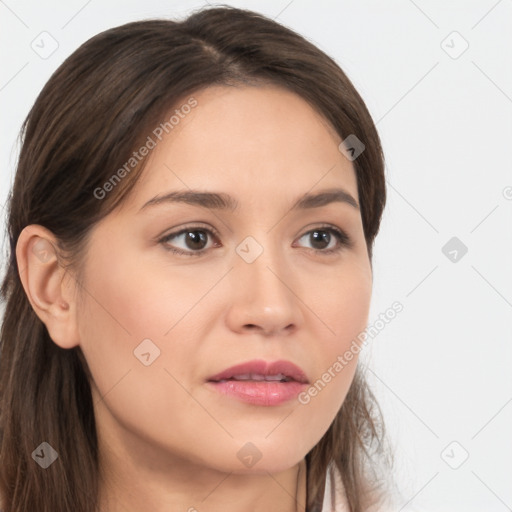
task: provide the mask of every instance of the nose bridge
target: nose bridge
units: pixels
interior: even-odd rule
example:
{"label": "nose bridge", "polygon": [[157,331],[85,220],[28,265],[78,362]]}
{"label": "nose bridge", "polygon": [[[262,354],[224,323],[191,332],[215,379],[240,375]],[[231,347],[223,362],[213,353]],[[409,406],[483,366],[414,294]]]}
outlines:
{"label": "nose bridge", "polygon": [[291,324],[298,324],[300,320],[300,309],[297,298],[293,292],[294,285],[289,267],[283,258],[282,249],[268,233],[263,232],[253,236],[247,236],[236,248],[236,256],[233,275],[236,290],[232,307],[231,319],[235,321],[240,328],[244,325],[258,326],[266,331],[285,329]]}
{"label": "nose bridge", "polygon": [[[253,236],[248,236],[237,246],[236,251],[239,258],[235,265],[238,276],[245,281],[256,293],[265,292],[261,298],[266,296],[266,300],[272,302],[272,297],[283,299],[287,294],[287,289],[278,277],[281,274],[284,267],[283,262],[283,255],[270,236],[262,233],[257,235],[258,239]],[[268,295],[272,291],[272,296]]]}

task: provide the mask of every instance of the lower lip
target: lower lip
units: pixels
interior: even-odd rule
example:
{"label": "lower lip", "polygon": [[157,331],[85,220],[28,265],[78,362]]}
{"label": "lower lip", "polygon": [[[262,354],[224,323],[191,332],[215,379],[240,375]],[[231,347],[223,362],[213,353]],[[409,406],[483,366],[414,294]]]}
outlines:
{"label": "lower lip", "polygon": [[295,381],[282,382],[274,381],[243,381],[229,380],[224,382],[217,382],[209,381],[208,383],[217,391],[221,393],[251,404],[263,406],[274,406],[282,404],[294,398],[308,386],[306,384]]}

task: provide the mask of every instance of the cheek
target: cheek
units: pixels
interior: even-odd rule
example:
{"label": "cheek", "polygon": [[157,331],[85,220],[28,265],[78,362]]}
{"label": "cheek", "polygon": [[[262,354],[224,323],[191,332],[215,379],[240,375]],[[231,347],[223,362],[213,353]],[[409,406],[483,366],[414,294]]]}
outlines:
{"label": "cheek", "polygon": [[174,270],[143,261],[139,255],[118,255],[115,259],[99,252],[95,253],[95,260],[90,263],[85,287],[87,291],[84,311],[79,312],[84,343],[122,351],[126,349],[132,350],[147,337],[159,345],[167,343],[175,331],[197,303],[201,297],[215,282],[215,276],[206,277],[200,281],[193,281],[193,275],[187,270]]}
{"label": "cheek", "polygon": [[[172,447],[174,452],[179,453],[181,444],[191,446],[193,441],[183,443],[183,439],[201,435],[200,427],[207,423],[210,429],[218,428],[198,402],[191,398],[187,390],[190,386],[187,377],[193,367],[193,356],[197,351],[188,321],[194,314],[192,307],[211,285],[203,281],[201,290],[195,289],[184,278],[163,280],[161,275],[152,274],[149,265],[141,264],[136,268],[132,265],[133,257],[125,260],[118,258],[115,265],[91,265],[85,287],[89,291],[85,295],[84,309],[80,313],[81,346],[92,375],[92,383],[97,420],[106,436],[113,436],[120,424],[129,432],[137,432],[141,437],[148,436],[155,442]],[[176,420],[176,411],[180,411],[179,421]],[[116,444],[116,439],[109,439],[109,443]]]}
{"label": "cheek", "polygon": [[322,290],[316,288],[315,314],[323,323],[321,342],[317,345],[318,363],[318,370],[312,385],[299,397],[299,401],[306,406],[314,408],[317,419],[316,423],[319,429],[333,420],[344,400],[354,377],[360,352],[363,348],[364,333],[367,326],[372,291],[371,268],[364,264],[347,265],[337,278],[322,283]]}
{"label": "cheek", "polygon": [[316,274],[308,287],[311,299],[311,310],[325,327],[323,336],[322,351],[325,357],[334,359],[351,345],[351,341],[359,336],[365,329],[367,325],[372,293],[372,275],[368,260],[354,257],[347,260],[346,264],[340,265],[339,272],[326,272],[324,276]]}
{"label": "cheek", "polygon": [[96,388],[101,396],[108,394],[116,409],[128,411],[136,407],[148,408],[146,417],[154,416],[156,410],[163,414],[167,403],[186,411],[195,405],[179,383],[188,387],[203,334],[208,327],[200,325],[210,302],[207,298],[200,300],[218,281],[218,272],[199,276],[192,266],[173,269],[147,261],[142,261],[143,257],[117,251],[116,256],[100,249],[94,253],[94,260],[90,259],[85,279],[85,297],[84,308],[79,313],[79,323],[81,346],[89,366]]}

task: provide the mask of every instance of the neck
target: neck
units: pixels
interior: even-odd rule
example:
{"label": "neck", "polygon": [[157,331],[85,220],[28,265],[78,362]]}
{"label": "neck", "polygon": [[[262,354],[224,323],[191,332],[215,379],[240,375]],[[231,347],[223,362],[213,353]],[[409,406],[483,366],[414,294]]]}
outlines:
{"label": "neck", "polygon": [[280,472],[244,473],[225,472],[168,453],[163,454],[161,449],[138,445],[137,441],[125,432],[107,439],[98,436],[100,455],[100,478],[99,501],[101,512],[138,512],[143,509],[158,512],[234,512],[249,510],[256,512],[305,512],[307,493],[307,468],[305,458],[292,467]]}

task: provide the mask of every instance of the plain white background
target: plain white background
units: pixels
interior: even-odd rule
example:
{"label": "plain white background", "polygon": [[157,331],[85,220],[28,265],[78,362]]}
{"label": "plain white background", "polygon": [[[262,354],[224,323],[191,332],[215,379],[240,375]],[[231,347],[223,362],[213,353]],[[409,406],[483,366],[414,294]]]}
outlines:
{"label": "plain white background", "polygon": [[[387,164],[388,203],[374,252],[374,291],[369,323],[373,322],[398,299],[405,308],[374,337],[362,357],[369,365],[369,376],[384,411],[396,455],[397,476],[405,504],[418,510],[464,512],[512,510],[512,321],[512,214],[512,0],[452,1],[388,0],[384,1],[232,1],[227,4],[259,11],[294,29],[336,59],[362,95],[376,123],[383,143]],[[181,17],[206,3],[200,1],[82,0],[36,2],[0,0],[1,73],[0,78],[0,158],[1,214],[12,181],[17,155],[16,138],[23,119],[49,76],[73,50],[98,32],[129,21],[153,17]]]}

